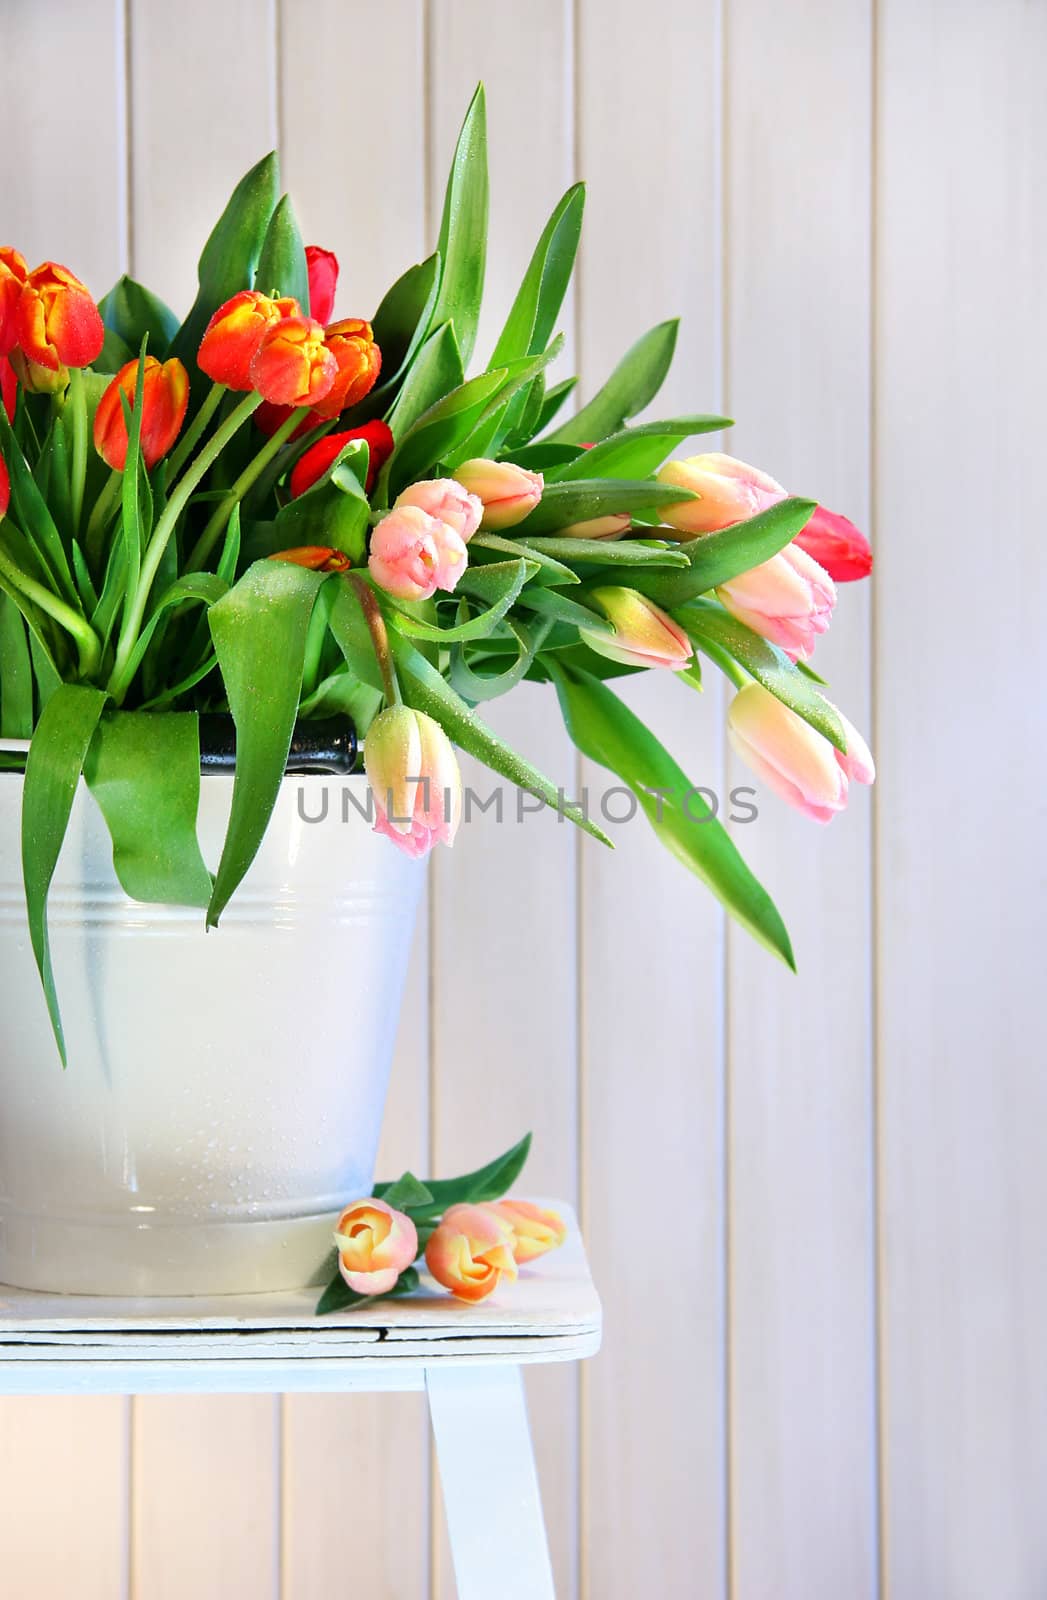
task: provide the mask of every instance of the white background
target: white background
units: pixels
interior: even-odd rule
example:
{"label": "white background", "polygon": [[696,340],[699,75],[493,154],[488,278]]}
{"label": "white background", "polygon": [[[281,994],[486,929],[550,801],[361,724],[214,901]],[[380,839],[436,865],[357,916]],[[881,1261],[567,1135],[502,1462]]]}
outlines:
{"label": "white background", "polygon": [[[307,235],[342,257],[341,314],[370,314],[387,282],[431,247],[453,135],[478,76],[489,85],[493,187],[488,348],[548,210],[577,173],[591,182],[578,290],[564,325],[588,394],[634,337],[667,314],[685,318],[661,413],[723,408],[740,420],[728,447],[870,529],[878,558],[873,584],[845,592],[818,661],[851,718],[871,734],[882,777],[824,832],[768,797],[741,841],[788,918],[802,972],[795,980],[724,922],[711,900],[634,824],[613,858],[550,817],[518,827],[475,824],[437,865],[402,1030],[382,1168],[450,1173],[535,1130],[531,1186],[579,1202],[607,1315],[606,1351],[585,1370],[532,1374],[529,1387],[561,1594],[597,1600],[1033,1600],[1047,1591],[1047,1299],[1043,1237],[1047,1092],[1039,1025],[1043,986],[1044,379],[1047,5],[1036,0],[565,0],[68,0],[0,0],[3,241],[68,263],[100,294],[125,267],[184,308],[201,242],[240,172],[278,142]],[[213,1600],[454,1594],[418,1397],[0,1401],[0,1586],[11,1596]],[[712,671],[705,699],[660,678],[634,696],[698,783],[746,781],[724,754],[721,694]],[[576,766],[550,697],[535,689],[495,707],[497,725],[566,785],[604,780]]]}

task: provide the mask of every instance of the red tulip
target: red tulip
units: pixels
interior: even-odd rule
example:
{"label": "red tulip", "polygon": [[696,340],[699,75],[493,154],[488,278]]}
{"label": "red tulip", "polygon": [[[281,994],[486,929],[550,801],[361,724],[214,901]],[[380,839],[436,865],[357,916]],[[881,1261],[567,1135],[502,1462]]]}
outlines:
{"label": "red tulip", "polygon": [[314,319],[325,325],[331,320],[339,271],[339,264],[335,253],[311,244],[305,251],[308,275],[310,302],[310,313]]}
{"label": "red tulip", "polygon": [[13,423],[15,411],[17,394],[17,377],[10,360],[7,356],[0,356],[0,397],[9,420]]}
{"label": "red tulip", "polygon": [[7,246],[0,248],[0,356],[6,357],[18,342],[17,308],[27,276],[27,268],[25,260],[15,248]]}
{"label": "red tulip", "polygon": [[301,314],[298,302],[290,298],[273,299],[255,290],[243,290],[233,296],[217,309],[207,325],[197,357],[201,370],[214,381],[238,391],[250,391],[254,386],[250,373],[251,363],[265,335],[279,321]]}
{"label": "red tulip", "polygon": [[83,283],[64,267],[48,261],[29,273],[20,293],[17,311],[18,341],[27,358],[51,372],[58,372],[62,366],[85,367],[101,353],[105,337],[105,329],[97,306]]}
{"label": "red tulip", "polygon": [[250,374],[253,386],[269,403],[294,407],[313,407],[329,393],[336,379],[338,368],[335,357],[325,344],[324,329],[315,319],[298,315],[283,319],[266,330],[251,362]]}
{"label": "red tulip", "polygon": [[796,536],[794,542],[821,565],[835,582],[857,581],[869,575],[872,568],[873,558],[868,540],[847,517],[831,512],[819,505],[803,530]]}
{"label": "red tulip", "polygon": [[331,325],[326,331],[326,344],[336,363],[336,374],[327,395],[314,407],[318,420],[330,420],[360,401],[369,393],[377,380],[381,367],[381,352],[374,342],[371,324],[361,319],[344,319]]}
{"label": "red tulip", "polygon": [[[147,470],[151,470],[173,446],[184,422],[189,398],[189,384],[186,369],[178,359],[170,359],[162,365],[156,358],[147,356],[144,370],[141,435],[141,450]],[[116,375],[103,394],[95,414],[93,438],[96,450],[112,469],[124,471],[129,440],[121,393],[134,403],[139,362],[135,360],[126,364]]]}
{"label": "red tulip", "polygon": [[365,491],[369,493],[383,464],[394,448],[393,436],[387,424],[379,419],[356,428],[326,435],[303,454],[291,473],[290,490],[292,498],[296,498],[312,487],[327,470],[346,444],[358,439],[363,440],[368,444],[370,453]]}
{"label": "red tulip", "polygon": [[8,470],[4,459],[0,455],[0,519],[6,514],[10,499],[10,486]]}

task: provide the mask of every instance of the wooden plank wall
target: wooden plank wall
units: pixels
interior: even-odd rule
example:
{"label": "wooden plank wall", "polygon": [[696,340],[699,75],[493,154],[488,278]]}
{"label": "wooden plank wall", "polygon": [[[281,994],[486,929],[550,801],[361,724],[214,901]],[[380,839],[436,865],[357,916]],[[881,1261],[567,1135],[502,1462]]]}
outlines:
{"label": "wooden plank wall", "polygon": [[[533,1372],[528,1382],[560,1594],[585,1600],[1033,1600],[1047,1586],[1044,1209],[1047,1099],[1035,1007],[1044,953],[1042,677],[1047,569],[1035,487],[1042,481],[1044,309],[1047,9],[1028,0],[718,0],[383,0],[2,0],[0,94],[7,140],[0,233],[31,256],[65,259],[100,293],[126,267],[184,305],[200,241],[240,171],[277,143],[308,234],[341,255],[343,312],[368,313],[388,281],[432,241],[453,134],[477,78],[489,86],[494,181],[488,348],[546,213],[576,174],[591,182],[582,264],[563,328],[586,391],[645,326],[678,311],[685,319],[665,408],[720,407],[739,419],[726,446],[872,528],[879,562],[871,593],[846,592],[819,661],[853,720],[873,730],[882,780],[824,833],[762,795],[759,822],[736,831],[791,923],[802,972],[792,980],[733,930],[636,824],[618,829],[613,859],[550,817],[476,822],[431,875],[402,1022],[382,1164],[450,1171],[535,1128],[534,1186],[580,1203],[607,1314],[606,1350],[583,1371]],[[4,1593],[85,1599],[310,1600],[352,1588],[375,1599],[452,1600],[454,1585],[418,1397],[4,1400],[0,1404],[0,1563]],[[719,687],[700,699],[659,681],[631,694],[697,780],[722,791],[747,777],[725,753]],[[606,779],[575,759],[546,695],[534,690],[494,707],[497,726],[597,805]]]}

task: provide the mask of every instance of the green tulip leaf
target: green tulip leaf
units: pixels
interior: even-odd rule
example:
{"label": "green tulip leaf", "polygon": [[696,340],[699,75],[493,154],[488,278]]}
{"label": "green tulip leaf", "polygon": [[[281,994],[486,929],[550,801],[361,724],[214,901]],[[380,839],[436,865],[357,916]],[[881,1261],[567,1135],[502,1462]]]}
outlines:
{"label": "green tulip leaf", "polygon": [[568,482],[553,482],[546,485],[540,501],[524,520],[512,530],[513,535],[527,538],[552,533],[576,523],[611,514],[653,510],[664,504],[678,503],[682,498],[694,498],[693,494],[683,495],[678,487],[658,483],[651,479],[636,481],[612,477],[603,479],[589,477]]}
{"label": "green tulip leaf", "polygon": [[[458,1178],[425,1180],[425,1188],[432,1194],[429,1206],[419,1209],[419,1215],[440,1215],[454,1204],[476,1204],[497,1200],[506,1195],[519,1177],[525,1165],[530,1151],[532,1136],[529,1132],[519,1142],[487,1165]],[[393,1184],[380,1183],[375,1186],[374,1195],[392,1204],[388,1197]]]}
{"label": "green tulip leaf", "polygon": [[178,330],[179,322],[177,316],[163,301],[144,286],[125,274],[99,303],[99,309],[107,330],[118,338],[126,349],[124,362],[117,362],[117,368],[133,358],[133,352],[140,349],[143,339],[147,337],[149,354],[163,361]]}
{"label": "green tulip leaf", "polygon": [[394,625],[401,634],[420,639],[449,644],[486,638],[499,624],[519,596],[528,575],[529,565],[525,560],[520,560],[482,570],[481,586],[487,587],[492,573],[497,571],[499,580],[490,604],[482,611],[457,624],[444,627],[423,621],[396,607],[395,600],[391,607]]}
{"label": "green tulip leaf", "polygon": [[304,245],[292,202],[288,195],[284,195],[275,206],[267,226],[254,276],[254,287],[264,294],[276,297],[293,297],[306,312],[310,304],[307,262]]}
{"label": "green tulip leaf", "polygon": [[653,400],[667,375],[674,354],[678,330],[678,320],[670,320],[657,325],[641,337],[628,351],[600,391],[566,423],[547,438],[559,442],[584,443],[602,439],[615,432]]}
{"label": "green tulip leaf", "polygon": [[33,724],[33,674],[25,623],[15,603],[4,593],[0,591],[0,737],[26,740],[31,736]]}
{"label": "green tulip leaf", "polygon": [[485,273],[489,198],[485,96],[482,84],[476,90],[461,129],[446,190],[438,247],[442,265],[440,285],[432,318],[433,326],[448,321],[453,324],[464,367],[468,365],[476,340]]}
{"label": "green tulip leaf", "polygon": [[659,604],[670,609],[684,604],[770,559],[801,531],[816,508],[816,502],[795,498],[787,498],[755,516],[717,532],[689,540],[679,547],[686,558],[688,570],[671,573],[646,573],[634,586]]}
{"label": "green tulip leaf", "polygon": [[564,466],[551,470],[555,481],[564,482],[580,478],[624,478],[641,479],[656,471],[683,438],[707,432],[718,431],[732,425],[730,419],[707,415],[695,415],[624,429],[577,455]]}

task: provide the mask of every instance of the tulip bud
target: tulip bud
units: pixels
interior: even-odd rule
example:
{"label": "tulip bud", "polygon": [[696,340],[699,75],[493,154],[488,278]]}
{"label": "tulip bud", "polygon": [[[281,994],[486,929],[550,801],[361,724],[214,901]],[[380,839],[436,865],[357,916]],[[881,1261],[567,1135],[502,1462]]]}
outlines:
{"label": "tulip bud", "polygon": [[280,320],[300,315],[300,305],[292,298],[273,299],[255,290],[242,290],[220,306],[210,319],[199,347],[197,362],[203,372],[215,382],[237,391],[250,391],[254,386],[251,376],[251,363],[266,332]]}
{"label": "tulip bud", "polygon": [[17,310],[18,341],[27,358],[54,373],[64,366],[80,368],[89,365],[101,352],[105,338],[105,329],[97,306],[83,283],[64,267],[50,261],[30,272],[20,293]]}
{"label": "tulip bud", "polygon": [[335,362],[336,369],[330,388],[314,407],[317,420],[331,420],[364,398],[374,386],[381,369],[381,351],[374,342],[371,324],[361,319],[345,319],[331,325],[326,331],[326,345]]}
{"label": "tulip bud", "polygon": [[835,586],[827,573],[804,551],[791,543],[769,560],[720,586],[716,592],[723,605],[736,619],[779,646],[794,660],[807,660],[813,652],[817,637],[828,630],[836,600]]}
{"label": "tulip bud", "polygon": [[411,1218],[379,1199],[371,1197],[354,1202],[339,1217],[334,1236],[340,1275],[352,1290],[363,1295],[388,1294],[401,1274],[418,1256],[417,1230]]}
{"label": "tulip bud", "polygon": [[484,507],[477,496],[467,491],[455,479],[438,479],[418,482],[402,492],[394,502],[394,509],[409,506],[417,507],[448,526],[467,544],[479,526]]}
{"label": "tulip bud", "polygon": [[864,741],[844,718],[840,718],[849,748],[847,755],[836,750],[831,742],[760,685],[752,682],[740,690],[731,703],[727,716],[730,742],[749,767],[780,796],[805,815],[824,823],[846,807],[850,777],[870,784],[875,776],[872,761]]}
{"label": "tulip bud", "polygon": [[371,537],[369,567],[372,577],[381,588],[400,599],[419,600],[430,598],[438,588],[452,592],[467,566],[468,558],[465,542],[450,525],[430,515],[417,506],[406,505],[394,509],[376,525]]}
{"label": "tulip bud", "polygon": [[479,498],[483,505],[482,529],[494,531],[509,528],[521,522],[540,501],[544,486],[543,475],[507,462],[500,462],[484,458],[476,458],[465,463],[454,471],[454,477],[461,486]]}
{"label": "tulip bud", "polygon": [[579,628],[580,637],[591,649],[612,660],[639,667],[681,670],[693,656],[693,647],[685,631],[662,609],[635,591],[624,587],[608,586],[592,590],[586,598],[597,603],[617,632],[612,636],[584,628]]}
{"label": "tulip bud", "polygon": [[271,554],[267,559],[281,561],[297,565],[310,570],[325,572],[345,572],[351,568],[351,558],[345,553],[331,547],[311,546],[302,546],[288,549]]}
{"label": "tulip bud", "polygon": [[305,250],[309,286],[310,314],[314,319],[325,325],[331,320],[339,270],[339,264],[335,253],[311,244]]}
{"label": "tulip bud", "polygon": [[452,846],[461,816],[462,796],[461,777],[454,751],[440,724],[425,714],[399,704],[379,714],[373,722],[364,742],[364,765],[378,812],[374,830],[387,836],[411,857],[423,857],[437,842]]}
{"label": "tulip bud", "polygon": [[[146,469],[150,471],[174,445],[185,419],[189,395],[188,373],[182,363],[173,357],[162,365],[156,357],[146,356],[144,369],[141,432],[141,450]],[[93,433],[95,449],[111,468],[121,472],[125,469],[129,438],[120,393],[134,404],[139,363],[135,359],[122,367],[104,392],[96,410]]]}
{"label": "tulip bud", "polygon": [[329,392],[337,373],[337,365],[324,340],[324,330],[319,322],[305,316],[292,316],[280,320],[265,331],[251,362],[250,373],[253,386],[269,403],[294,407],[312,406]]}
{"label": "tulip bud", "polygon": [[8,470],[4,458],[0,454],[0,519],[6,514],[10,501],[10,483]]}
{"label": "tulip bud", "polygon": [[489,1209],[512,1228],[514,1237],[513,1252],[515,1261],[521,1265],[563,1244],[567,1235],[567,1227],[559,1214],[523,1200],[507,1199],[490,1204]]}
{"label": "tulip bud", "polygon": [[600,540],[608,543],[619,539],[630,530],[632,523],[631,515],[627,513],[620,513],[589,519],[569,526],[558,531],[558,537]]}
{"label": "tulip bud", "polygon": [[362,440],[369,445],[369,457],[365,492],[370,493],[382,467],[394,448],[393,435],[385,421],[375,420],[356,428],[326,435],[305,451],[293,469],[290,478],[290,491],[292,498],[296,498],[313,486],[325,473],[346,445],[355,440]]}
{"label": "tulip bud", "polygon": [[0,401],[3,405],[9,421],[13,423],[15,415],[17,396],[17,376],[10,360],[7,356],[0,356]]}
{"label": "tulip bud", "polygon": [[29,359],[22,350],[16,347],[12,352],[9,359],[16,375],[17,380],[28,393],[54,394],[59,393],[68,387],[70,381],[69,370],[63,363],[53,369]]}
{"label": "tulip bud", "polygon": [[27,266],[24,258],[14,247],[0,247],[0,357],[7,357],[18,342],[18,307],[22,290],[27,278]]}
{"label": "tulip bud", "polygon": [[478,1303],[494,1292],[504,1278],[509,1284],[517,1278],[517,1268],[513,1253],[514,1231],[488,1207],[463,1204],[450,1208],[432,1234],[425,1251],[426,1264],[432,1276],[457,1298]]}
{"label": "tulip bud", "polygon": [[806,525],[794,539],[794,543],[820,564],[835,582],[855,581],[866,577],[872,569],[873,559],[869,542],[856,526],[845,517],[818,506]]}
{"label": "tulip bud", "polygon": [[666,463],[657,474],[657,482],[692,490],[699,498],[660,507],[660,514],[664,522],[691,537],[712,532],[745,520],[785,498],[787,491],[773,479],[758,469],[723,453],[712,452]]}

